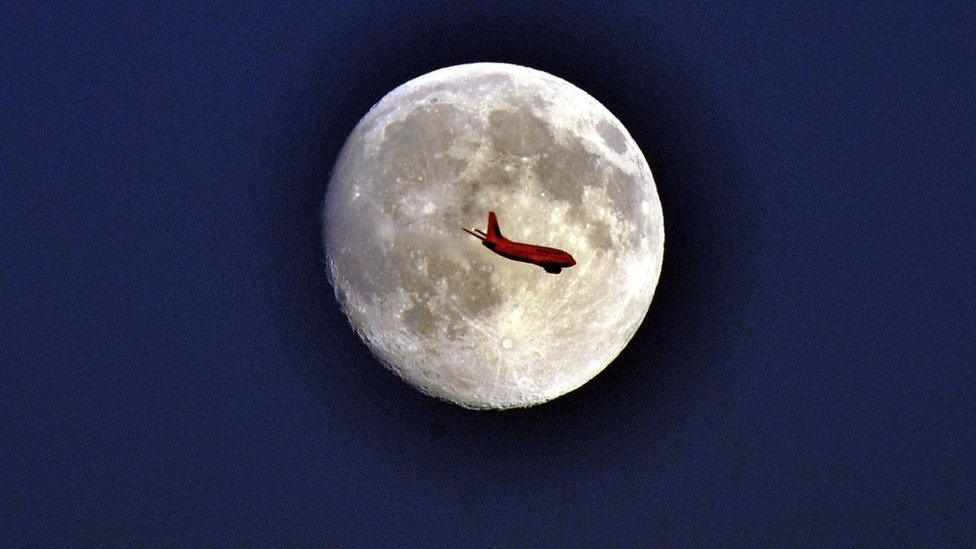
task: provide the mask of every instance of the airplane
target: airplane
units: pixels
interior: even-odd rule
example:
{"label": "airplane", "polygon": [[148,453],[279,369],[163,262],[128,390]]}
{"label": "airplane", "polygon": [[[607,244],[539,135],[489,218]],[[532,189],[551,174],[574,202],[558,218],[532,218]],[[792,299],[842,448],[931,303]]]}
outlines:
{"label": "airplane", "polygon": [[461,227],[464,231],[481,240],[484,246],[501,256],[516,261],[529,263],[540,266],[548,273],[559,274],[562,269],[574,266],[576,262],[570,254],[564,251],[553,248],[511,241],[503,236],[500,232],[495,212],[488,212],[488,232],[486,233],[478,229],[471,230]]}

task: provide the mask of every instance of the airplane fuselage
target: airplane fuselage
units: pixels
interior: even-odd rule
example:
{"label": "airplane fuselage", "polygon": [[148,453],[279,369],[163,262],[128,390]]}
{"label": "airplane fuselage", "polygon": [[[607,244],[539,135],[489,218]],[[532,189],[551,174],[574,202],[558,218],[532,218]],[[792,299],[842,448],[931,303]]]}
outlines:
{"label": "airplane fuselage", "polygon": [[553,248],[506,240],[491,242],[487,240],[483,241],[483,245],[498,254],[508,259],[537,265],[548,269],[560,269],[573,266],[576,262],[569,253]]}

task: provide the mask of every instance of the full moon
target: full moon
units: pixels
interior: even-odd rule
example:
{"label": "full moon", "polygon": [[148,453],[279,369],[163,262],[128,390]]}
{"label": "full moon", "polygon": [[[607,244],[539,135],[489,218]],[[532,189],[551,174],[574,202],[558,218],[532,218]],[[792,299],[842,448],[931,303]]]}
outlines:
{"label": "full moon", "polygon": [[[661,271],[664,241],[662,210],[648,163],[627,130],[601,103],[569,82],[544,72],[506,63],[472,63],[439,69],[406,82],[386,95],[360,120],[345,143],[331,175],[325,198],[323,231],[328,273],[339,303],[353,327],[381,363],[421,391],[471,409],[497,409],[536,405],[578,388],[600,372],[624,349],[647,313]],[[570,253],[578,264],[557,274],[497,255],[464,232],[461,227],[485,229],[488,211],[496,212],[502,235],[511,240],[557,248]]]}

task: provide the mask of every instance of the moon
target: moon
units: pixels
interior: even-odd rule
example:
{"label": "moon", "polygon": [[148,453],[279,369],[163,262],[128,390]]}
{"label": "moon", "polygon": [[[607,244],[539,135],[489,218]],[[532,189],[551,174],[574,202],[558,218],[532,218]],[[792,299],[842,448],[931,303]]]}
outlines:
{"label": "moon", "polygon": [[[595,98],[563,79],[528,67],[498,63],[472,63],[439,69],[406,82],[386,95],[359,121],[345,143],[330,176],[323,209],[323,233],[328,277],[350,324],[381,363],[422,392],[472,409],[499,409],[537,405],[578,388],[604,369],[626,346],[647,314],[661,270],[664,242],[662,209],[648,162],[624,126]],[[566,250],[578,263],[558,274],[496,255],[460,229],[485,226],[488,211],[496,211],[502,233],[509,239]]]}

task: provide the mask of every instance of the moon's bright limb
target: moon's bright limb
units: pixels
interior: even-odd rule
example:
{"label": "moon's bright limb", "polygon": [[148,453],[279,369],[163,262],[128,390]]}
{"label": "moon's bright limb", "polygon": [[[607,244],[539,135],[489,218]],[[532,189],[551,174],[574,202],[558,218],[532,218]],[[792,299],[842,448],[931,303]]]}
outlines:
{"label": "moon's bright limb", "polygon": [[[605,368],[629,342],[648,310],[661,269],[664,242],[662,210],[650,169],[638,146],[618,120],[594,98],[564,80],[536,70],[510,64],[476,63],[438,69],[399,86],[377,103],[356,126],[343,148],[329,182],[324,209],[324,234],[329,277],[353,327],[383,364],[421,391],[472,408],[506,408],[536,405],[575,389]],[[496,210],[502,232],[510,239],[555,247],[571,253],[579,264],[557,275],[497,256],[464,233],[460,227],[484,227],[488,210]]]}

